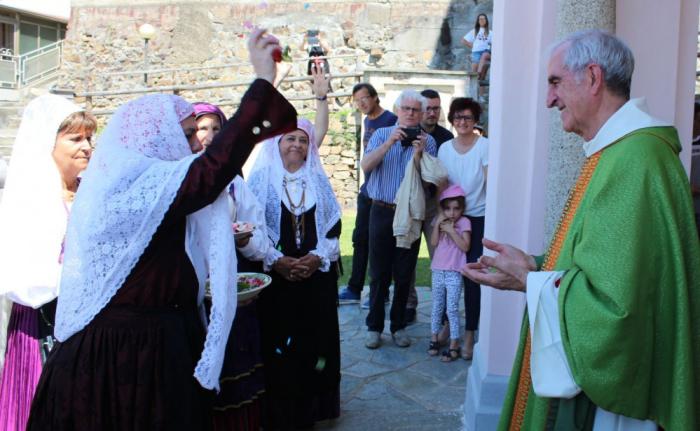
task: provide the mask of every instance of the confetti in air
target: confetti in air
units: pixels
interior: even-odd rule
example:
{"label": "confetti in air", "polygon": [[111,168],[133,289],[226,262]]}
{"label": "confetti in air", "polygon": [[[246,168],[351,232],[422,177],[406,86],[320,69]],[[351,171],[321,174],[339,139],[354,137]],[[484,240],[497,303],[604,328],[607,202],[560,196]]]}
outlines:
{"label": "confetti in air", "polygon": [[315,366],[315,370],[320,372],[321,371],[325,368],[326,362],[325,358],[323,357],[319,357]]}

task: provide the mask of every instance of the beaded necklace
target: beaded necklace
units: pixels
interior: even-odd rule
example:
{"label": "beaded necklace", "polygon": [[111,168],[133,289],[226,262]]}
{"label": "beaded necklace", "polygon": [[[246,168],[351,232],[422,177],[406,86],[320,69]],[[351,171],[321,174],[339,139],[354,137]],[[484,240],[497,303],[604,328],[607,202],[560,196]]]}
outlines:
{"label": "beaded necklace", "polygon": [[[285,176],[283,180],[283,186],[290,206],[292,229],[295,237],[295,241],[297,249],[301,249],[301,244],[305,235],[305,225],[304,221],[306,208],[305,205],[306,181],[302,178],[288,178]],[[298,181],[301,180],[302,195],[298,203],[296,205],[292,199],[288,189],[288,184]],[[297,210],[299,210],[300,214],[296,215]]]}

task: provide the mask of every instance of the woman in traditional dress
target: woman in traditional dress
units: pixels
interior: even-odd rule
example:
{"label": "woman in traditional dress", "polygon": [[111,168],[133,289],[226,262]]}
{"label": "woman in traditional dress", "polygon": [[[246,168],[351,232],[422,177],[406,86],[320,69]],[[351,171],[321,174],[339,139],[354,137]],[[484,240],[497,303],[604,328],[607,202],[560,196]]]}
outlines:
{"label": "woman in traditional dress", "polygon": [[[339,417],[340,348],[337,309],[337,262],[339,258],[340,208],[320,161],[318,147],[327,130],[316,130],[308,120],[298,120],[297,130],[266,141],[251,172],[248,184],[265,210],[266,229],[272,245],[264,261],[265,269],[271,271],[273,283],[260,294],[259,304],[266,380],[265,429],[309,428],[317,421]],[[327,86],[315,87],[317,98],[324,102]],[[317,124],[327,124],[327,110],[317,113]]]}
{"label": "woman in traditional dress", "polygon": [[[28,430],[198,430],[211,428],[211,389],[217,389],[227,337],[236,310],[235,252],[226,196],[222,192],[240,169],[257,140],[295,128],[295,109],[270,85],[276,71],[271,52],[280,47],[275,39],[256,29],[249,40],[250,59],[258,77],[243,97],[239,110],[201,155],[193,154],[195,127],[192,106],[177,96],[151,95],[129,102],[116,111],[100,138],[99,148],[80,188],[67,231],[66,252],[56,319],[56,336],[60,341],[49,358],[40,380],[30,416]],[[212,308],[206,331],[199,315],[198,304],[201,274],[210,276]],[[187,230],[197,226],[193,239]]]}
{"label": "woman in traditional dress", "polygon": [[[220,430],[234,431],[259,430],[261,426],[261,411],[265,386],[257,306],[254,299],[238,305],[226,348],[221,375],[219,379],[220,389],[213,402],[213,427],[215,431]],[[269,242],[264,233],[264,214],[256,199],[240,175],[237,175],[228,187],[228,199],[232,222],[245,222],[256,227],[253,232],[236,239],[237,270],[243,272],[262,272],[262,264]],[[196,136],[203,149],[207,149],[226,121],[226,117],[218,106],[203,102],[193,104],[197,127]]]}
{"label": "woman in traditional dress", "polygon": [[32,399],[41,371],[42,361],[52,344],[54,316],[62,256],[62,248],[68,216],[79,181],[78,175],[85,169],[92,154],[92,136],[96,128],[95,118],[66,99],[53,95],[45,95],[32,100],[25,109],[15,142],[11,161],[0,207],[0,293],[13,302],[8,328],[4,370],[0,387],[0,430],[25,430]]}

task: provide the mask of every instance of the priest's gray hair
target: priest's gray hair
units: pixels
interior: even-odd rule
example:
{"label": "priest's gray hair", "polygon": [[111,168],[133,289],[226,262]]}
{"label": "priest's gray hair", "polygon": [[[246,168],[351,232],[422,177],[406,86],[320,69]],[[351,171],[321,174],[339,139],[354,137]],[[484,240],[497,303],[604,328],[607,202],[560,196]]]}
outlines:
{"label": "priest's gray hair", "polygon": [[575,74],[580,78],[580,74],[589,64],[597,64],[603,71],[603,75],[606,86],[611,92],[629,100],[632,76],[634,69],[634,57],[632,51],[622,40],[611,34],[597,29],[575,32],[556,44],[552,49],[552,53],[560,47],[564,47],[565,51],[563,62],[564,67]]}
{"label": "priest's gray hair", "polygon": [[402,91],[395,101],[394,106],[399,109],[405,102],[412,101],[416,101],[420,103],[422,112],[426,112],[428,100],[417,91],[415,90],[407,89]]}

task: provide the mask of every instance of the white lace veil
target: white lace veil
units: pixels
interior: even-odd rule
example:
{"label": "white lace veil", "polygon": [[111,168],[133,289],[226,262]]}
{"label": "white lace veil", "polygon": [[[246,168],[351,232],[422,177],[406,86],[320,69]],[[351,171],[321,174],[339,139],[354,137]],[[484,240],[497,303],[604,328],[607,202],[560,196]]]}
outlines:
{"label": "white lace veil", "polygon": [[[62,341],[84,328],[108,303],[122,285],[147,247],[173,201],[196,154],[192,154],[179,122],[193,113],[191,105],[179,97],[170,95],[148,95],[127,103],[117,110],[100,137],[98,147],[85,173],[73,205],[66,235],[66,244],[56,320],[55,336]],[[228,216],[228,206],[224,191],[215,202],[188,217],[188,230],[196,224],[196,244],[190,244],[190,252],[205,254],[204,260],[208,268],[212,293],[212,306],[204,350],[193,374],[204,388],[217,389],[226,343],[236,308],[235,247]]]}
{"label": "white lace veil", "polygon": [[[284,168],[279,149],[280,135],[265,141],[251,172],[247,183],[265,210],[265,217],[268,234],[275,245],[280,241],[281,205],[283,189]],[[302,168],[303,174],[315,193],[316,201],[315,219],[316,223],[317,238],[319,242],[340,219],[341,215],[340,207],[321,163],[318,148],[315,143],[314,125],[308,120],[299,118],[297,128],[303,131],[309,136],[309,146],[306,160]]]}
{"label": "white lace veil", "polygon": [[15,302],[36,308],[56,298],[60,271],[59,257],[67,223],[67,210],[63,203],[62,180],[51,154],[55,144],[58,127],[71,114],[82,109],[60,96],[44,95],[33,99],[25,108],[14,144],[0,207],[0,292]]}

